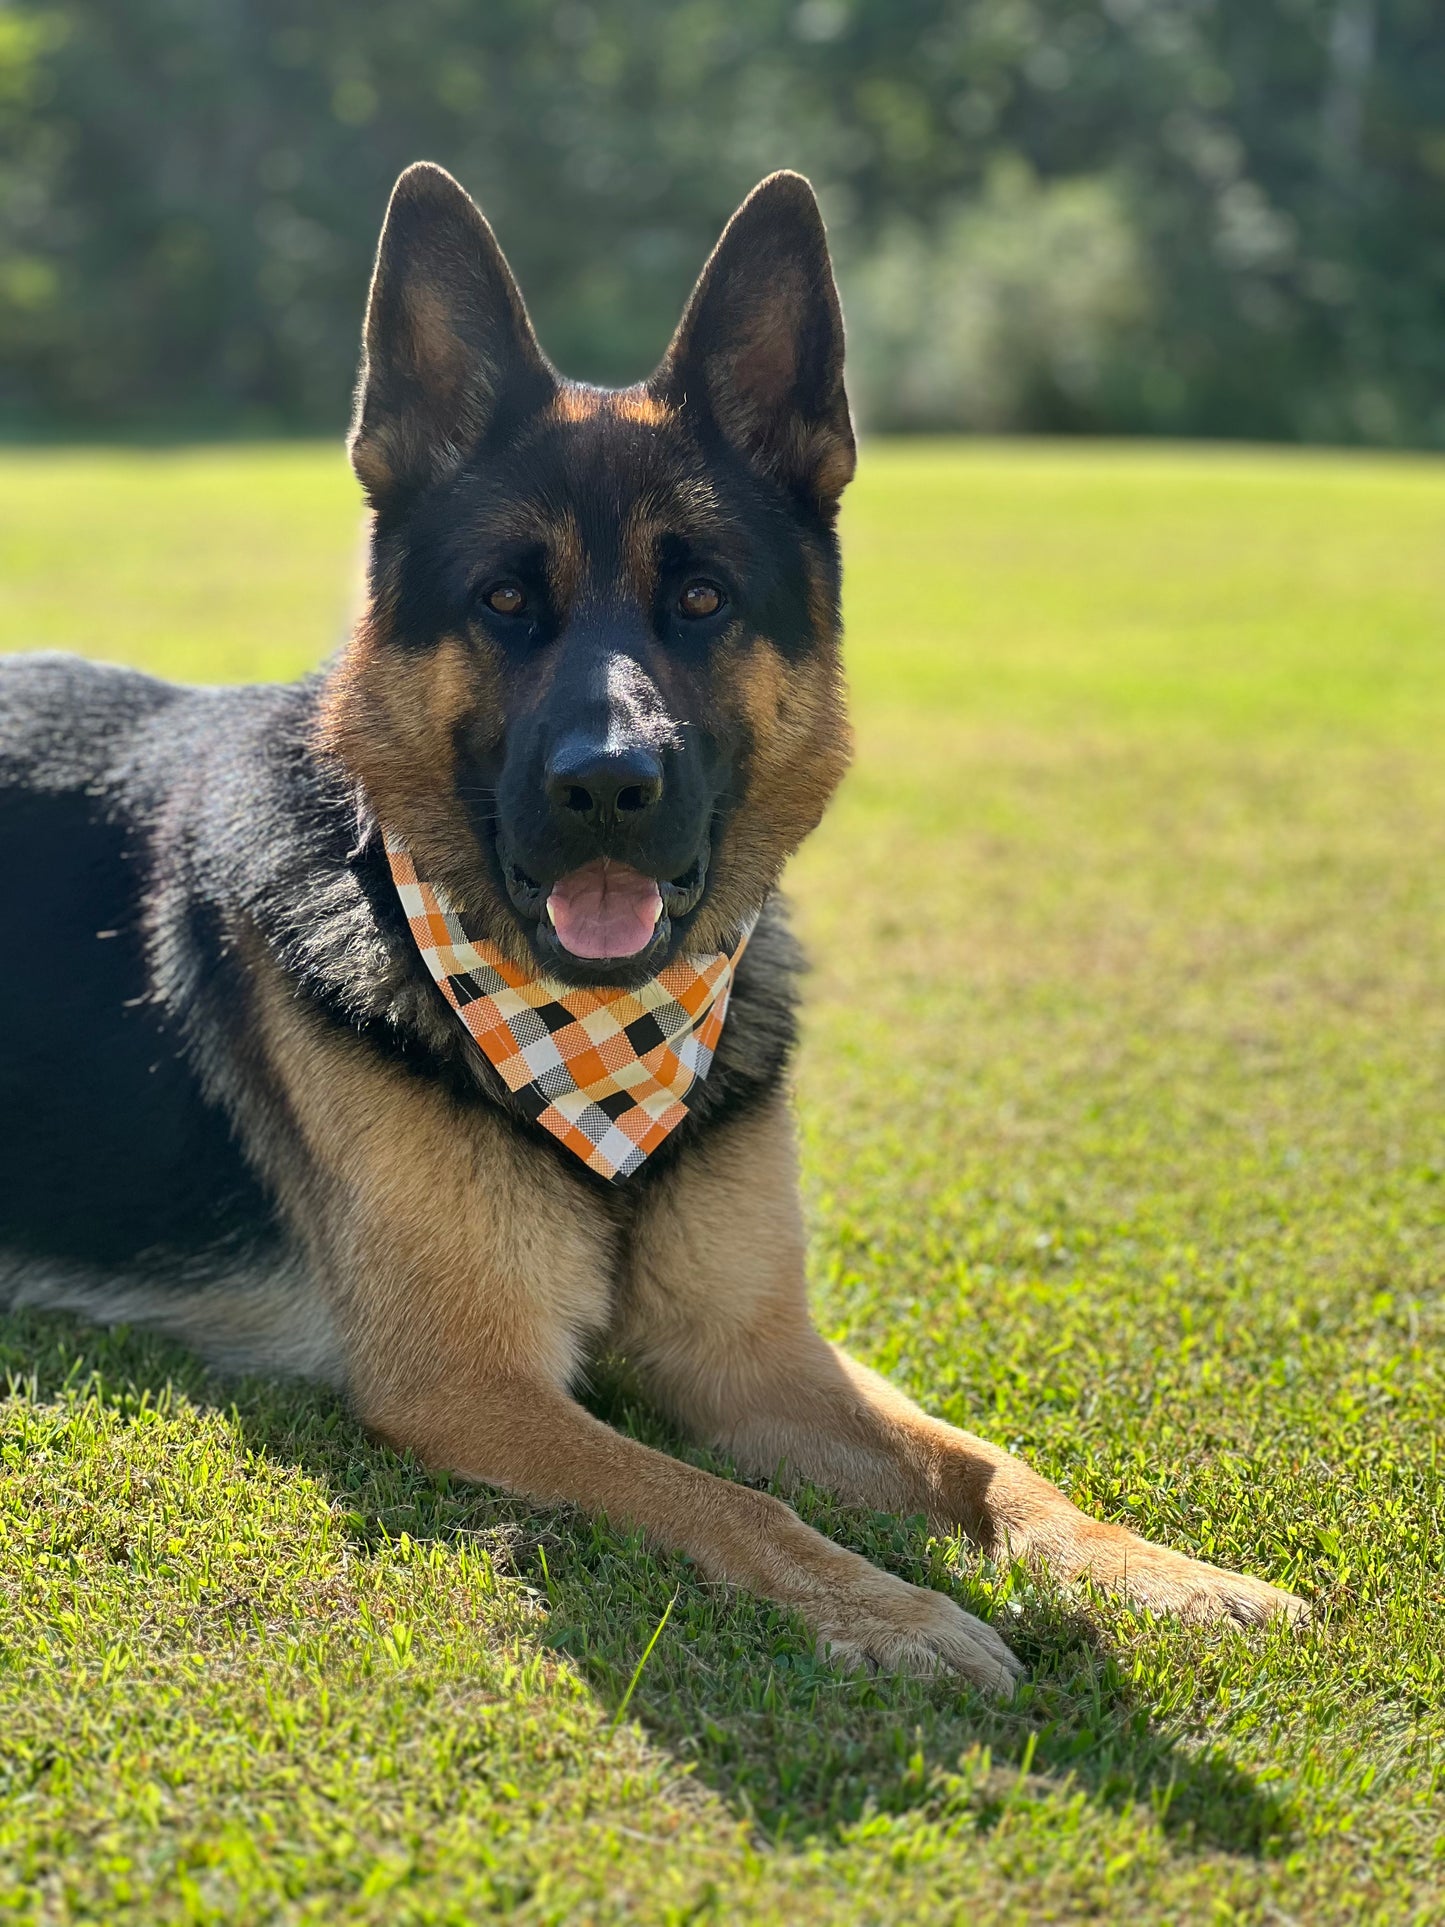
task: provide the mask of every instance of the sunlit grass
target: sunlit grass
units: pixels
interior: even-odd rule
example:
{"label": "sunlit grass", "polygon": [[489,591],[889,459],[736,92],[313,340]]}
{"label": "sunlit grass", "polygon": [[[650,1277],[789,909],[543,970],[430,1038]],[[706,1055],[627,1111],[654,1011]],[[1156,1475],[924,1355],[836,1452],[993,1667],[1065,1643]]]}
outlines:
{"label": "sunlit grass", "polygon": [[[24,1381],[5,1408],[0,1516],[0,1892],[21,1919],[464,1921],[491,1909],[533,1921],[1432,1920],[1445,1852],[1441,1351],[1445,1168],[1445,463],[1207,450],[896,445],[870,449],[845,519],[860,763],[791,882],[816,966],[799,1084],[820,1318],[935,1409],[1022,1448],[1086,1504],[1180,1545],[1298,1586],[1320,1609],[1303,1638],[1202,1633],[1075,1604],[903,1524],[810,1502],[809,1516],[884,1562],[1001,1615],[1034,1673],[1018,1704],[993,1712],[946,1688],[838,1679],[775,1612],[713,1591],[617,1535],[433,1481],[365,1444],[329,1399],[273,1384],[219,1388],[169,1348],[32,1319],[0,1325],[5,1361]],[[11,454],[0,460],[0,646],[66,646],[211,680],[296,671],[333,645],[352,595],[359,507],[338,450],[300,447],[135,455]],[[615,1734],[611,1718],[675,1589],[678,1597]]]}

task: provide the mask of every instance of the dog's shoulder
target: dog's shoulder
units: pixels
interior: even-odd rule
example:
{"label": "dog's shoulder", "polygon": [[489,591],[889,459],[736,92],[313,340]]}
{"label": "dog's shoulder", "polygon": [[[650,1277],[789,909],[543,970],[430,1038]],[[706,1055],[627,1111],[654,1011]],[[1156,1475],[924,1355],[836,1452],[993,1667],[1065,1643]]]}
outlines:
{"label": "dog's shoulder", "polygon": [[[30,905],[43,920],[53,971],[74,984],[120,950],[95,951],[94,930],[113,930],[126,955],[125,995],[142,998],[178,1037],[216,1066],[228,1055],[226,1013],[245,1006],[239,941],[255,934],[301,992],[336,1008],[339,1021],[352,1025],[387,1013],[407,975],[401,930],[385,928],[373,905],[354,789],[313,754],[310,742],[320,678],[276,685],[186,686],[74,656],[33,654],[0,660],[0,819]],[[96,1016],[113,1002],[105,985],[95,985]]]}

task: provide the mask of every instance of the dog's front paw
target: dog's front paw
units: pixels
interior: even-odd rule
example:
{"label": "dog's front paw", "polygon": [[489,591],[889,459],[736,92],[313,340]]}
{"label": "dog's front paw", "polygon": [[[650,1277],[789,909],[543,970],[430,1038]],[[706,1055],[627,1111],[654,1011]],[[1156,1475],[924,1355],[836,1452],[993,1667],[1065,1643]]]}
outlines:
{"label": "dog's front paw", "polygon": [[1260,1625],[1277,1621],[1300,1625],[1309,1617],[1309,1605],[1296,1595],[1254,1577],[1218,1568],[1116,1528],[1098,1527],[1067,1561],[1071,1577],[1086,1579],[1121,1596],[1132,1605],[1166,1613],[1192,1623],[1233,1622],[1244,1625]]}
{"label": "dog's front paw", "polygon": [[1231,1620],[1242,1625],[1258,1625],[1278,1621],[1301,1625],[1309,1616],[1309,1605],[1296,1595],[1254,1577],[1224,1570],[1141,1540],[1133,1540],[1133,1557],[1125,1556],[1118,1590],[1133,1604],[1171,1613],[1190,1622],[1203,1623]]}
{"label": "dog's front paw", "polygon": [[825,1611],[810,1611],[823,1650],[852,1671],[865,1666],[917,1675],[957,1674],[985,1693],[1007,1696],[1024,1675],[1024,1667],[989,1624],[967,1613],[938,1591],[916,1587],[889,1574],[874,1570],[854,1587],[830,1600]]}

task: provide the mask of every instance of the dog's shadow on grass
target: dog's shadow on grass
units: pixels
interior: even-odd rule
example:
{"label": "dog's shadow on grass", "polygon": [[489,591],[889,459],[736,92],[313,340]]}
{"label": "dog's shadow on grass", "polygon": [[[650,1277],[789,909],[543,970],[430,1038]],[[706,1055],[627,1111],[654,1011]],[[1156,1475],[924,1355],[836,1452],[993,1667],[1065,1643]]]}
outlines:
{"label": "dog's shadow on grass", "polygon": [[[985,1829],[1022,1803],[1078,1796],[1110,1807],[1150,1809],[1178,1845],[1277,1854],[1292,1833],[1289,1803],[1209,1746],[1159,1722],[1135,1692],[1091,1619],[1048,1587],[1023,1584],[997,1621],[1031,1673],[1016,1699],[998,1706],[949,1682],[849,1676],[816,1656],[800,1624],[764,1602],[705,1583],[686,1560],[653,1555],[636,1535],[428,1473],[367,1440],[331,1393],[278,1380],[220,1380],[180,1349],[150,1335],[99,1331],[47,1313],[0,1318],[0,1371],[31,1380],[39,1398],[94,1381],[105,1396],[173,1390],[234,1415],[248,1446],[321,1482],[335,1497],[362,1552],[406,1532],[414,1540],[477,1541],[548,1601],[539,1640],[575,1666],[609,1713],[621,1709],[766,1837],[777,1841],[840,1833],[914,1811]],[[942,1584],[968,1609],[986,1610],[1011,1588],[1005,1574],[988,1583],[948,1568],[920,1522],[850,1512],[808,1493],[799,1507],[817,1527],[918,1584]],[[596,1395],[593,1408],[649,1443],[680,1448],[617,1390]],[[664,1612],[668,1621],[638,1670]]]}

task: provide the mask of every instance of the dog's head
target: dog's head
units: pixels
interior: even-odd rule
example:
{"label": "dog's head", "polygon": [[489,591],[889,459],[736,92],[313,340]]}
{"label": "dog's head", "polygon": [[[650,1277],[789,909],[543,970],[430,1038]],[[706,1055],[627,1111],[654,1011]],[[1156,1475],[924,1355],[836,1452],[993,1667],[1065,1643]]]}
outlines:
{"label": "dog's head", "polygon": [[387,213],[369,303],[351,458],[373,508],[369,609],[327,684],[321,738],[359,780],[379,823],[411,845],[420,874],[444,886],[473,928],[523,963],[572,983],[636,983],[679,955],[730,947],[820,815],[847,762],[848,744],[838,649],[837,503],[856,459],[842,375],[843,329],[821,219],[809,184],[791,173],[765,180],[733,218],[701,276],[667,355],[646,383],[602,392],[558,378],[538,347],[513,277],[482,214],[447,173],[422,163],[401,176]]}

